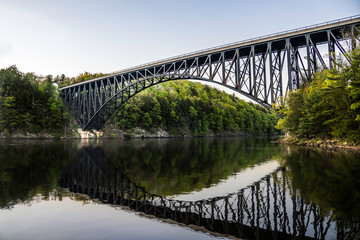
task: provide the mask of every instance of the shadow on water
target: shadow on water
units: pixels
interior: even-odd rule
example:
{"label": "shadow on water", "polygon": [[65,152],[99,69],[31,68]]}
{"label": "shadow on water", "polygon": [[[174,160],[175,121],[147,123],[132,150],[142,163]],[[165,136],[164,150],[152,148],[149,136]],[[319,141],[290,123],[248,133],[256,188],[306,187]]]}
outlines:
{"label": "shadow on water", "polygon": [[[25,201],[40,192],[45,197],[57,187],[68,188],[72,192],[85,194],[106,204],[127,206],[137,212],[141,212],[162,219],[171,219],[179,223],[200,226],[212,232],[249,239],[359,239],[360,225],[360,175],[359,155],[355,153],[317,151],[296,147],[285,147],[272,144],[266,140],[240,140],[236,138],[213,139],[126,141],[109,141],[98,144],[79,145],[78,143],[0,145],[0,208],[10,208],[17,203]],[[276,159],[281,167],[248,186],[228,195],[194,201],[179,201],[165,196],[206,188],[238,171],[271,159]]]}

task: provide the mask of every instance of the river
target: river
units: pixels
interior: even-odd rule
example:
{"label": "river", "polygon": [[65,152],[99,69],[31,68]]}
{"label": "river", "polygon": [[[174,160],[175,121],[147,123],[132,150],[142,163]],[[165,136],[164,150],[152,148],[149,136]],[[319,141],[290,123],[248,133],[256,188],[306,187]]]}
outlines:
{"label": "river", "polygon": [[316,150],[302,147],[280,145],[270,139],[237,137],[211,138],[122,140],[115,139],[92,141],[68,140],[0,140],[0,239],[188,239],[360,239],[360,154],[353,152]]}

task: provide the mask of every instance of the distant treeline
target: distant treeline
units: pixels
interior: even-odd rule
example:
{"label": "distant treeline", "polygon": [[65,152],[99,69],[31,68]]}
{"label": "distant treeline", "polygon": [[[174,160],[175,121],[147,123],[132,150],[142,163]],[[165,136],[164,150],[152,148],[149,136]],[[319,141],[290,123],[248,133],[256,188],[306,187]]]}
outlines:
{"label": "distant treeline", "polygon": [[45,77],[41,77],[42,79],[56,83],[60,87],[69,85],[89,80],[100,77],[104,76],[106,74],[100,73],[90,73],[85,71],[85,72],[80,74],[75,77],[68,77],[63,74],[54,76],[52,75],[46,75]]}
{"label": "distant treeline", "polygon": [[310,84],[306,83],[297,91],[290,93],[285,105],[279,107],[281,113],[285,117],[278,122],[277,127],[286,131],[296,137],[328,139],[335,139],[357,143],[360,143],[360,49],[356,49],[350,54],[351,60],[351,65],[338,61],[335,68],[323,70],[316,73]]}
{"label": "distant treeline", "polygon": [[[234,96],[202,84],[183,80],[179,81],[163,83],[145,90],[133,97],[116,112],[107,124],[118,129],[130,131],[136,128],[144,129],[150,132],[154,130],[164,130],[171,134],[184,135],[233,134],[239,133],[262,134],[272,134],[277,131],[274,127],[278,118],[260,105],[251,104],[239,99]],[[65,108],[54,83],[62,85],[84,81],[96,77],[104,76],[100,73],[92,74],[86,72],[75,78],[68,78],[63,75],[54,77],[50,75],[44,77],[29,73],[22,73],[14,66],[0,70],[0,133],[10,133],[17,131],[35,133],[43,131],[52,133],[57,132],[61,133],[71,117]]]}

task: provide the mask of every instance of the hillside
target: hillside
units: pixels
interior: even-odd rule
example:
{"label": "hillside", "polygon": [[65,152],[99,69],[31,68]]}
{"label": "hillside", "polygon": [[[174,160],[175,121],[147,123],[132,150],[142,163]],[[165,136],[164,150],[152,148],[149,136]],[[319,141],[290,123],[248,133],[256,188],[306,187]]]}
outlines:
{"label": "hillside", "polygon": [[274,127],[277,121],[277,117],[261,106],[248,103],[224,92],[203,84],[184,80],[164,83],[154,86],[139,93],[131,99],[113,115],[111,120],[107,123],[105,129],[118,129],[131,134],[136,132],[139,128],[150,132],[154,132],[160,129],[172,135],[220,135],[251,134],[255,135],[272,134],[277,131]]}

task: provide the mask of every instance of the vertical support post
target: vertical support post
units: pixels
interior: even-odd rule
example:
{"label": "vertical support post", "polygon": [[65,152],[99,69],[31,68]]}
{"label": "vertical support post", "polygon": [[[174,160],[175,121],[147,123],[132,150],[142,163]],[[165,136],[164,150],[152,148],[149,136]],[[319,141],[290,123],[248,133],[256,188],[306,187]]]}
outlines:
{"label": "vertical support post", "polygon": [[291,71],[292,73],[291,55],[290,51],[291,49],[291,45],[290,40],[288,37],[286,40],[286,46],[285,46],[287,54],[287,60],[288,76],[288,86],[289,90],[292,90],[293,89],[292,84],[292,76]]}
{"label": "vertical support post", "polygon": [[200,77],[200,70],[199,63],[199,59],[197,56],[196,61],[196,73],[197,75],[196,76]]}
{"label": "vertical support post", "polygon": [[78,89],[77,102],[78,108],[76,112],[78,112],[77,114],[78,116],[76,117],[78,120],[81,115],[81,91],[80,86],[76,87],[78,88],[77,91]]}
{"label": "vertical support post", "polygon": [[297,213],[296,200],[296,196],[292,196],[291,199],[292,197],[293,211],[293,215],[292,219],[293,223],[292,225],[294,226],[292,226],[293,230],[293,236],[295,237],[297,234],[297,217],[298,219]]}
{"label": "vertical support post", "polygon": [[255,187],[253,186],[251,186],[251,211],[252,209],[251,214],[251,219],[250,223],[252,228],[254,229],[255,225],[254,227],[255,210],[254,195]]}
{"label": "vertical support post", "polygon": [[313,67],[312,71],[313,69],[313,74],[315,74],[317,72],[318,68],[318,66],[316,54],[316,48],[315,50],[316,46],[316,43],[314,43],[314,44],[311,50],[312,50],[311,55],[312,55],[313,63]]}
{"label": "vertical support post", "polygon": [[274,200],[273,205],[274,210],[273,214],[274,224],[274,239],[278,238],[277,237],[277,228],[278,230],[277,224],[278,220],[277,222],[277,205],[278,207],[277,202],[277,187],[276,182],[273,177],[273,196]]}
{"label": "vertical support post", "polygon": [[[253,83],[252,81],[253,87],[253,94],[251,94],[251,92],[250,90],[250,95],[253,95],[256,99],[257,98],[256,81],[256,66],[255,51],[255,47],[253,44],[251,47],[251,51],[252,67],[252,73]],[[251,90],[251,86],[250,84],[250,88]],[[250,81],[251,83],[251,80]]]}
{"label": "vertical support post", "polygon": [[307,58],[307,68],[308,66],[307,73],[307,81],[309,82],[311,81],[312,71],[311,72],[312,68],[312,61],[313,61],[312,59],[310,45],[310,35],[308,34],[305,35],[306,41]]}
{"label": "vertical support post", "polygon": [[240,62],[239,55],[239,49],[236,49],[235,54],[236,54],[235,67],[235,88],[238,89],[239,89],[240,81],[240,77],[239,72],[240,68],[239,63],[240,65],[239,60]]}
{"label": "vertical support post", "polygon": [[241,191],[238,195],[238,214],[239,218],[238,222],[240,225],[240,235],[244,234],[243,233],[243,220],[244,216],[243,203],[243,190],[241,190]]}
{"label": "vertical support post", "polygon": [[271,228],[270,210],[270,177],[269,175],[266,179],[266,184],[267,188],[265,189],[267,189],[266,193],[267,199],[266,197],[267,205],[266,214],[267,230],[270,230]]}
{"label": "vertical support post", "polygon": [[255,194],[256,198],[256,230],[257,228],[256,235],[256,239],[259,239],[260,220],[260,203],[259,196],[260,192],[259,185],[261,183],[257,182],[256,185],[256,190]]}
{"label": "vertical support post", "polygon": [[278,69],[279,73],[278,80],[278,85],[280,89],[279,88],[280,92],[280,95],[282,98],[283,94],[283,86],[282,75],[283,63],[281,59],[281,50],[278,50],[277,55],[278,53]]}
{"label": "vertical support post", "polygon": [[93,95],[94,99],[93,103],[94,105],[94,114],[97,110],[97,90],[98,92],[97,87],[97,82],[94,82],[94,86],[95,84],[94,89],[94,97]]}
{"label": "vertical support post", "polygon": [[329,68],[332,69],[335,67],[335,46],[334,41],[331,36],[331,30],[327,30],[328,42],[328,46],[329,62]]}
{"label": "vertical support post", "polygon": [[208,56],[209,60],[209,80],[212,80],[212,61],[210,53]]}
{"label": "vertical support post", "polygon": [[293,70],[294,76],[293,81],[295,81],[294,85],[296,86],[296,89],[299,89],[300,87],[299,68],[299,61],[298,57],[299,53],[298,54],[298,50],[297,46],[294,50],[293,55]]}
{"label": "vertical support post", "polygon": [[228,208],[229,204],[228,201],[228,197],[225,197],[225,217],[224,215],[225,219],[224,218],[225,222],[225,233],[229,232],[228,231],[228,223],[229,219],[228,218],[229,212]]}
{"label": "vertical support post", "polygon": [[273,103],[275,102],[274,91],[274,72],[273,68],[274,68],[273,64],[272,53],[272,42],[269,42],[268,45],[269,62],[270,66],[270,91],[271,99],[271,103]]}
{"label": "vertical support post", "polygon": [[297,48],[293,48],[291,45],[290,38],[286,39],[287,58],[288,62],[288,78],[289,76],[288,82],[288,86],[289,90],[298,89],[299,87],[299,78],[298,61],[297,57],[298,51],[297,53]]}
{"label": "vertical support post", "polygon": [[[287,214],[286,201],[287,203],[286,198],[286,194],[284,191],[282,198],[283,214],[283,224],[282,228],[283,227],[282,231],[285,233],[286,233],[286,224],[288,219],[287,218]],[[282,189],[286,189],[286,183],[284,178],[284,174],[282,171],[282,178],[283,184]]]}
{"label": "vertical support post", "polygon": [[92,96],[92,92],[91,83],[88,83],[89,87],[88,92],[88,110],[87,108],[88,114],[88,120],[92,119],[91,118],[91,104],[92,100],[91,102]]}
{"label": "vertical support post", "polygon": [[86,96],[87,98],[86,89],[86,84],[84,84],[83,87],[83,95],[82,93],[83,97],[82,109],[83,117],[82,128],[84,129],[86,122],[85,118],[86,114]]}
{"label": "vertical support post", "polygon": [[225,86],[226,84],[226,71],[225,60],[225,56],[223,51],[221,54],[221,59],[222,57],[221,61],[222,67],[222,82]]}
{"label": "vertical support post", "polygon": [[263,88],[264,94],[264,100],[267,104],[268,102],[268,96],[267,89],[266,72],[266,58],[267,56],[265,55],[268,54],[268,50],[267,53],[265,53],[262,55],[263,65],[263,76],[262,74],[264,89]]}
{"label": "vertical support post", "polygon": [[356,47],[356,43],[355,32],[355,25],[351,25],[351,50],[354,51]]}

